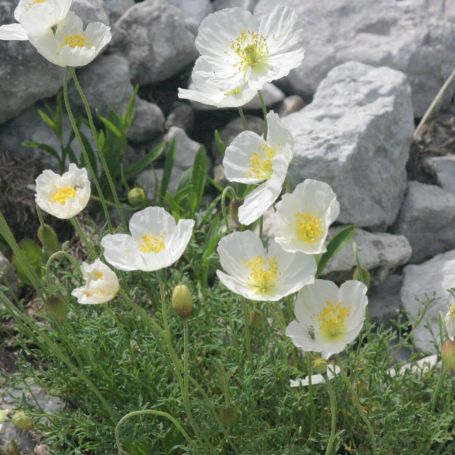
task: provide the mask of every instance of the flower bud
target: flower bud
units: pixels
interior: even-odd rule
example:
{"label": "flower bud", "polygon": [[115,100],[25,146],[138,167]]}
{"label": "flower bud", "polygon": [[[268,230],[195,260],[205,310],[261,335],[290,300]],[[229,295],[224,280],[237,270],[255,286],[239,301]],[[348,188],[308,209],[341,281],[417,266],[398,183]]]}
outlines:
{"label": "flower bud", "polygon": [[139,187],[135,187],[128,192],[128,203],[133,207],[139,207],[143,205],[146,201],[147,200],[145,192],[142,188]]}
{"label": "flower bud", "polygon": [[193,307],[193,300],[190,291],[187,286],[183,284],[179,284],[174,288],[172,296],[172,306],[175,311],[181,318],[186,319],[191,315]]}
{"label": "flower bud", "polygon": [[46,224],[42,224],[38,229],[37,235],[42,245],[44,250],[47,255],[51,255],[56,252],[60,250],[60,243],[57,235],[54,229],[50,225]]}
{"label": "flower bud", "polygon": [[249,326],[256,330],[261,330],[264,326],[264,322],[265,320],[264,315],[262,311],[258,309],[255,309],[250,312],[249,317]]}
{"label": "flower bud", "polygon": [[58,321],[64,321],[68,312],[68,307],[65,301],[61,296],[55,295],[51,295],[46,298],[44,305],[47,313],[51,316]]}
{"label": "flower bud", "polygon": [[229,427],[233,425],[237,419],[238,414],[236,408],[230,405],[225,407],[221,410],[219,417],[221,421],[225,427]]}
{"label": "flower bud", "polygon": [[29,417],[22,411],[16,411],[12,418],[12,423],[19,429],[27,431],[32,429],[34,425],[33,422],[30,417]]}
{"label": "flower bud", "polygon": [[243,204],[243,200],[237,198],[232,200],[229,206],[229,215],[231,219],[235,224],[239,224],[238,213],[239,207]]}
{"label": "flower bud", "polygon": [[[23,255],[28,262],[29,266],[39,275],[41,272],[41,268],[44,264],[44,260],[43,253],[41,248],[34,240],[30,239],[22,239],[18,244],[20,250]],[[12,263],[15,268],[18,275],[21,280],[26,284],[30,285],[31,283],[28,278],[27,269],[23,265],[23,264],[16,255],[12,255]]]}
{"label": "flower bud", "polygon": [[449,340],[451,339],[446,339],[442,346],[441,356],[443,368],[448,372],[453,373],[455,372],[455,341]]}

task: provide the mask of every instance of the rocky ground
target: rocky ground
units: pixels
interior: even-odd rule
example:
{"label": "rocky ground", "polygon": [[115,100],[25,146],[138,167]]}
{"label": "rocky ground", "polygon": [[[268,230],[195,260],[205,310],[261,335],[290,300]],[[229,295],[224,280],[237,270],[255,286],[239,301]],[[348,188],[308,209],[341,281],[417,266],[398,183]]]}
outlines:
{"label": "rocky ground", "polygon": [[[243,128],[235,110],[214,111],[209,107],[177,100],[177,87],[187,86],[192,65],[197,55],[193,41],[200,21],[212,11],[237,5],[264,15],[279,2],[297,9],[306,35],[306,56],[303,65],[286,78],[268,86],[265,91],[266,103],[283,117],[296,138],[296,155],[290,171],[293,184],[309,177],[320,179],[332,185],[341,203],[340,223],[359,226],[356,236],[361,263],[372,272],[373,285],[370,294],[370,316],[386,326],[401,310],[419,321],[414,332],[415,346],[425,352],[434,352],[438,329],[437,316],[439,311],[445,311],[449,301],[447,289],[455,287],[455,105],[452,101],[455,84],[448,89],[438,112],[419,137],[414,138],[415,126],[455,67],[455,2],[443,0],[365,0],[361,2],[346,0],[214,0],[148,0],[135,3],[131,0],[74,0],[75,10],[86,20],[100,20],[111,25],[114,40],[102,56],[78,73],[92,107],[105,116],[111,107],[123,112],[136,84],[140,85],[136,117],[129,138],[131,153],[138,157],[160,141],[177,140],[176,164],[170,188],[175,188],[184,171],[190,167],[201,143],[213,152],[213,129],[218,128],[225,142],[230,140]],[[26,140],[58,146],[56,139],[37,114],[37,109],[53,102],[62,85],[62,71],[43,60],[27,42],[0,42],[0,206],[23,237],[34,230],[33,223],[24,223],[31,211],[33,177],[45,166],[56,166],[45,153],[22,146]],[[350,275],[356,263],[349,246],[329,265],[330,277],[343,279]],[[250,129],[262,131],[258,100],[254,100],[246,107]],[[136,180],[151,195],[160,170],[146,170]],[[11,22],[16,0],[0,0],[0,24]],[[217,155],[213,153],[213,172],[218,181],[223,182],[223,173]],[[6,259],[0,256],[0,267],[14,275]],[[423,300],[431,300],[427,313],[420,318]],[[77,112],[83,110],[74,92],[71,100]],[[64,137],[70,136],[70,124],[64,120]]]}

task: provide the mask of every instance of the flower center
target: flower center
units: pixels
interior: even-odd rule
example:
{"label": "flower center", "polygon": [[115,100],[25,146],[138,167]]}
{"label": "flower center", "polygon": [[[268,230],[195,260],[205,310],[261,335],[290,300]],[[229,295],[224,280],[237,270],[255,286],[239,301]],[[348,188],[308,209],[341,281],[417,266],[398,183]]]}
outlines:
{"label": "flower center", "polygon": [[75,197],[77,193],[74,187],[72,186],[68,186],[60,188],[53,193],[51,197],[51,201],[55,203],[64,204],[69,200]]}
{"label": "flower center", "polygon": [[308,212],[303,213],[298,213],[295,215],[296,219],[296,235],[298,240],[308,243],[313,243],[320,239],[323,232],[323,223],[321,219]]}
{"label": "flower center", "polygon": [[258,179],[268,179],[272,176],[273,170],[273,159],[276,154],[276,150],[268,144],[264,144],[260,146],[261,151],[259,152],[253,153],[250,159],[249,164],[250,168],[246,175],[248,177]]}
{"label": "flower center", "polygon": [[143,235],[141,238],[142,242],[138,245],[141,252],[146,253],[151,253],[149,252],[157,253],[161,252],[165,248],[165,244],[162,236],[158,236],[150,234],[148,235]]}
{"label": "flower center", "polygon": [[239,58],[238,68],[243,71],[247,71],[249,69],[258,70],[265,65],[269,53],[267,44],[265,38],[255,31],[247,30],[243,30],[237,38],[231,43],[231,47],[235,53]]}
{"label": "flower center", "polygon": [[48,0],[32,0],[32,2],[30,3],[35,4],[41,4],[46,2]]}
{"label": "flower center", "polygon": [[350,311],[342,302],[335,302],[329,300],[325,302],[325,306],[320,313],[318,319],[319,319],[320,331],[324,337],[333,341],[344,334],[345,330],[345,323]]}
{"label": "flower center", "polygon": [[452,304],[449,308],[449,316],[451,319],[455,319],[455,304]]}
{"label": "flower center", "polygon": [[102,272],[98,270],[97,269],[94,273],[94,276],[95,280],[99,280],[104,278],[104,276],[103,272]]}
{"label": "flower center", "polygon": [[246,265],[250,270],[249,278],[248,282],[249,286],[255,290],[257,294],[261,294],[266,295],[271,293],[276,285],[278,273],[278,265],[275,257],[268,258],[268,259],[261,256],[256,256],[246,261]]}
{"label": "flower center", "polygon": [[76,34],[72,35],[65,36],[64,43],[72,48],[81,47],[86,47],[87,45],[87,41],[84,35],[80,34]]}
{"label": "flower center", "polygon": [[313,360],[313,367],[319,369],[321,369],[327,366],[327,360],[321,357],[320,357]]}

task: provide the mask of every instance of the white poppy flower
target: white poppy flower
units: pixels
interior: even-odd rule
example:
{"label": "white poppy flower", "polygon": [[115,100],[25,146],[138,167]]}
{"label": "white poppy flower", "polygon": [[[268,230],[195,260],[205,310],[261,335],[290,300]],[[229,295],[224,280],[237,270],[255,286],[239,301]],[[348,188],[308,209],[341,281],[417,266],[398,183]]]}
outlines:
{"label": "white poppy flower", "polygon": [[161,207],[149,207],[134,214],[129,223],[129,228],[131,235],[123,234],[106,235],[101,242],[104,249],[104,255],[108,263],[120,270],[129,271],[139,270],[144,271],[154,271],[168,267],[174,263],[181,257],[191,238],[195,220],[180,220],[177,225],[174,218]]}
{"label": "white poppy flower", "polygon": [[75,164],[71,163],[68,171],[61,175],[59,175],[50,170],[43,171],[36,179],[36,189],[35,200],[37,205],[44,211],[60,219],[68,219],[74,217],[83,210],[89,202],[91,191],[90,183],[86,169],[79,169]]}
{"label": "white poppy flower", "polygon": [[321,353],[322,357],[327,358],[344,350],[346,346],[356,339],[363,325],[365,317],[365,312],[368,301],[366,296],[367,288],[362,282],[350,280],[346,282],[339,288],[331,281],[317,279],[314,283],[302,289],[295,303],[295,313],[297,320],[291,322],[286,329],[286,335],[290,337],[295,345],[304,351],[309,351]]}
{"label": "white poppy flower", "polygon": [[71,6],[72,0],[20,0],[14,12],[14,16],[17,23],[0,26],[0,40],[28,40],[30,34],[39,34],[50,29],[56,25],[66,17]]}
{"label": "white poppy flower", "polygon": [[84,286],[77,288],[72,291],[72,295],[77,298],[78,302],[81,304],[99,304],[106,303],[113,299],[117,294],[119,290],[119,282],[116,275],[108,266],[98,259],[94,263],[90,264],[83,262],[82,265],[82,271],[85,282]]}
{"label": "white poppy flower", "polygon": [[336,195],[328,184],[315,180],[308,179],[296,186],[292,193],[283,195],[281,200],[276,206],[277,210],[272,219],[272,232],[277,242],[282,246],[284,250],[292,252],[299,251],[309,254],[319,254],[326,251],[325,244],[329,227],[338,216],[340,209]]}
{"label": "white poppy flower", "polygon": [[240,133],[226,149],[223,162],[226,178],[230,181],[248,184],[263,183],[245,197],[244,203],[239,207],[239,222],[247,226],[260,218],[272,205],[280,195],[289,165],[293,157],[293,138],[291,132],[284,127],[278,115],[273,112],[269,112],[266,118],[268,129],[267,140],[253,132],[247,131]]}
{"label": "white poppy flower", "polygon": [[452,304],[449,309],[445,317],[445,323],[448,337],[453,341],[454,341],[455,335],[455,304]]}
{"label": "white poppy flower", "polygon": [[111,36],[110,27],[100,22],[89,23],[85,30],[81,19],[75,14],[71,12],[67,15],[65,20],[59,23],[55,32],[51,29],[39,34],[31,34],[29,37],[30,42],[37,50],[40,54],[52,63],[64,67],[79,67],[84,66],[92,62],[101,51],[111,40]]}
{"label": "white poppy flower", "polygon": [[[290,381],[290,388],[301,387],[305,387],[309,386],[309,377],[307,376],[303,378],[298,378]],[[328,380],[332,380],[335,376],[339,374],[341,370],[339,366],[331,364],[328,364],[327,367],[327,373],[326,373]],[[317,385],[325,382],[325,376],[321,374],[315,374],[311,376],[311,385]]]}
{"label": "white poppy flower", "polygon": [[217,251],[220,257],[220,263],[226,274],[218,269],[217,274],[222,284],[233,292],[251,300],[262,301],[277,301],[288,295],[297,292],[304,286],[314,282],[314,278],[316,271],[316,263],[312,257],[301,253],[286,253],[277,243],[272,242],[267,251],[264,247],[258,235],[251,231],[235,232],[222,238],[219,243]]}
{"label": "white poppy flower", "polygon": [[[265,83],[284,77],[294,68],[298,67],[302,62],[304,57],[302,31],[299,27],[296,13],[287,7],[277,6],[269,15],[259,18],[241,8],[224,9],[209,15],[201,22],[195,44],[201,55],[194,68],[192,78],[196,90],[184,90],[179,93],[180,97],[208,104],[219,105],[217,97],[209,95],[203,101],[205,85],[215,87],[222,94],[229,95],[242,93],[243,98],[248,99],[250,91],[255,92],[263,87]],[[232,106],[241,106],[233,101],[240,102],[241,98],[235,99],[224,100],[225,103],[233,102]]]}

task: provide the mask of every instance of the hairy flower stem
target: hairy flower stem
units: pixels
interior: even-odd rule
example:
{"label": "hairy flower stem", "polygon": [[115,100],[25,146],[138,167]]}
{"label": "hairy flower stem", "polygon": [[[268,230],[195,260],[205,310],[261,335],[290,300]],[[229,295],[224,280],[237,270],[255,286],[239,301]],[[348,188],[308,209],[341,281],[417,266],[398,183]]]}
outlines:
{"label": "hairy flower stem", "polygon": [[248,130],[248,122],[244,113],[244,111],[242,107],[238,107],[238,110],[240,118],[242,122],[243,128],[246,130]]}
{"label": "hairy flower stem", "polygon": [[[185,382],[184,378],[186,369],[182,367],[172,343],[172,337],[168,317],[168,307],[165,295],[165,287],[164,280],[160,273],[158,273],[163,324],[163,336],[173,367],[178,382],[181,390],[185,412],[186,412],[189,422],[194,432],[198,439],[204,446],[204,453],[214,453],[214,449],[206,438],[201,429],[193,417],[189,395],[185,393]],[[207,452],[207,446],[209,447],[209,451]]]}
{"label": "hairy flower stem", "polygon": [[88,251],[89,259],[93,261],[97,256],[97,254],[95,248],[93,244],[88,238],[87,236],[83,230],[78,220],[74,217],[69,220],[79,237],[82,242]]}
{"label": "hairy flower stem", "polygon": [[377,453],[376,446],[376,440],[374,431],[372,426],[359,401],[358,395],[349,378],[342,369],[341,376],[351,396],[352,401],[357,410],[360,417],[366,425],[370,441],[371,449],[371,454],[374,455]]}
{"label": "hairy flower stem", "polygon": [[264,119],[264,140],[267,140],[268,133],[267,116],[267,108],[261,90],[258,90],[258,96],[260,103]]}
{"label": "hairy flower stem", "polygon": [[335,391],[333,389],[327,374],[325,374],[324,377],[327,389],[329,395],[331,414],[331,425],[329,439],[325,453],[325,455],[334,455],[334,447],[336,434],[337,412],[337,404]]}
{"label": "hairy flower stem", "polygon": [[150,415],[167,418],[178,430],[189,444],[193,447],[194,453],[199,453],[199,449],[195,443],[177,420],[173,416],[166,412],[155,410],[140,410],[131,412],[125,415],[120,419],[116,425],[115,430],[115,440],[118,452],[119,455],[129,455],[129,453],[124,450],[121,445],[120,438],[120,430],[123,424],[129,419],[136,416]]}
{"label": "hairy flower stem", "polygon": [[313,371],[313,356],[309,351],[307,354],[308,372],[307,370],[308,378],[308,391],[310,402],[310,416],[311,420],[310,427],[310,432],[308,438],[309,441],[314,434],[315,428],[315,409],[313,393],[312,377]]}
{"label": "hairy flower stem", "polygon": [[251,362],[252,358],[251,345],[251,337],[249,319],[249,305],[248,301],[244,298],[243,305],[243,309],[245,336],[245,346],[247,355],[247,359]]}
{"label": "hairy flower stem", "polygon": [[63,91],[64,104],[74,133],[81,149],[84,160],[95,186],[100,199],[104,215],[110,231],[111,233],[113,232],[111,220],[105,199],[96,173],[92,165],[85,145],[76,122],[70,103],[68,93],[68,87],[69,79],[71,76],[71,70],[67,69],[64,80]]}
{"label": "hairy flower stem", "polygon": [[70,68],[71,75],[77,90],[85,109],[91,132],[98,154],[102,166],[107,179],[108,183],[114,202],[123,224],[127,225],[123,209],[120,203],[113,179],[111,174],[105,157],[102,150],[99,149],[98,144],[98,136],[90,106],[83,90],[77,76],[75,68]]}

